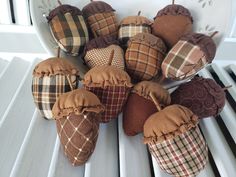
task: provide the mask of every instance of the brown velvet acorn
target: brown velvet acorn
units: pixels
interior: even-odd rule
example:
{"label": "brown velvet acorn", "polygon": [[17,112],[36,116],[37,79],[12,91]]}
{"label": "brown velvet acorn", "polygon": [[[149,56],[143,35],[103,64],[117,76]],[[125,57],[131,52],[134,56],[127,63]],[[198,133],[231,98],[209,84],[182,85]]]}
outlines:
{"label": "brown velvet acorn", "polygon": [[53,114],[56,120],[57,132],[59,136],[63,149],[70,162],[75,166],[79,165],[83,165],[89,158],[93,152],[95,148],[98,135],[99,125],[99,121],[102,111],[104,111],[104,108],[97,96],[90,92],[83,89],[78,89],[73,91],[63,94],[59,97],[53,107]]}
{"label": "brown velvet acorn", "polygon": [[139,133],[143,132],[143,126],[145,122],[149,117],[150,116],[156,112],[157,112],[157,109],[154,102],[152,100],[152,96],[154,96],[158,101],[161,107],[164,107],[170,104],[171,101],[170,96],[167,90],[166,90],[160,85],[156,83],[148,81],[143,81],[134,86],[134,87],[131,91],[131,93],[128,98],[127,102],[124,108],[123,115],[123,128],[125,133],[129,136],[133,136]]}

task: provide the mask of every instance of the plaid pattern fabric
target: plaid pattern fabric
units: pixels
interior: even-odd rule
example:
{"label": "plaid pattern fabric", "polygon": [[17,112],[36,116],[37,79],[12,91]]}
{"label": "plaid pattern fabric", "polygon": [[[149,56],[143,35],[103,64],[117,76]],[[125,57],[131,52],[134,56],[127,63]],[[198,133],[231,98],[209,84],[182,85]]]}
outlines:
{"label": "plaid pattern fabric", "polygon": [[88,24],[89,24],[92,31],[94,35],[94,37],[96,37],[108,35],[117,35],[118,31],[118,26],[116,20],[116,18],[114,12],[108,12],[106,13],[99,13],[92,15],[88,17]]}
{"label": "plaid pattern fabric", "polygon": [[195,74],[207,64],[207,61],[205,55],[198,45],[194,45],[186,41],[181,40],[173,47],[164,60],[162,64],[162,68],[163,74],[166,78],[176,79],[177,80],[181,80],[190,77]]}
{"label": "plaid pattern fabric", "polygon": [[124,86],[109,86],[104,89],[99,87],[89,87],[85,86],[85,89],[90,91],[94,93],[99,98],[101,102],[105,107],[105,111],[102,113],[101,122],[105,122],[104,123],[108,122],[113,119],[117,118],[119,113],[121,112],[124,105],[127,99],[130,88],[128,88]]}
{"label": "plaid pattern fabric", "polygon": [[89,41],[89,36],[86,24],[85,23],[83,16],[80,15],[76,16],[71,15],[71,13],[67,12],[69,13],[61,14],[61,13],[54,17],[49,23],[50,28],[52,32],[53,36],[60,47],[63,50],[67,53],[72,54],[70,55],[75,56],[79,54],[83,50],[83,46]]}
{"label": "plaid pattern fabric", "polygon": [[[48,119],[52,119],[53,117],[52,112],[52,108],[57,99],[61,94],[66,92],[71,91],[69,84],[65,75],[57,75],[55,76],[50,76],[52,77],[47,76],[41,77],[33,77],[32,84],[32,92],[35,104],[43,116]],[[76,76],[70,76],[70,79],[72,83],[74,88],[76,88],[77,83],[77,79]]]}
{"label": "plaid pattern fabric", "polygon": [[88,159],[91,155],[95,148],[96,143],[98,135],[99,126],[99,122],[98,121],[94,116],[96,116],[95,113],[88,113],[88,115],[77,115],[73,114],[64,118],[56,120],[57,130],[60,140],[64,150],[65,154],[73,165],[75,166],[84,164]]}
{"label": "plaid pattern fabric", "polygon": [[195,176],[204,168],[208,160],[208,150],[207,145],[198,127],[196,127],[170,140],[166,140],[160,143],[152,142],[148,144],[150,152],[156,159],[161,169],[172,175],[180,177],[184,177]]}

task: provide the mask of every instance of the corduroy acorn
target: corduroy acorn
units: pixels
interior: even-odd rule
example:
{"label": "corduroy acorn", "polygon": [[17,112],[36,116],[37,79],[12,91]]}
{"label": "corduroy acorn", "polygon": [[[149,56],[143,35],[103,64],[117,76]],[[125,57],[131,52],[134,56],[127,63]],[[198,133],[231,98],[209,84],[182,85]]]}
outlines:
{"label": "corduroy acorn", "polygon": [[73,56],[76,56],[80,54],[83,50],[84,45],[88,42],[89,38],[88,30],[84,19],[82,15],[82,12],[76,7],[69,5],[60,5],[49,13],[49,16],[47,17],[49,26],[52,34],[55,40],[59,46],[64,52]]}
{"label": "corduroy acorn", "polygon": [[127,71],[131,77],[133,79],[137,81],[147,80],[151,80],[152,79],[160,74],[161,74],[161,64],[166,54],[166,47],[163,41],[159,38],[151,34],[145,33],[139,33],[130,39],[128,43],[128,47],[126,51],[125,57],[126,67]]}
{"label": "corduroy acorn", "polygon": [[114,12],[115,10],[108,4],[102,1],[92,1],[82,9],[83,14],[85,17],[86,21],[92,32],[95,38],[96,37],[108,35],[112,35],[117,36],[118,32],[118,26],[116,16]]}
{"label": "corduroy acorn", "polygon": [[197,125],[198,123],[198,117],[194,114],[188,108],[178,105],[171,105],[158,112],[154,114],[145,122],[144,129],[144,141],[148,146],[150,152],[154,157],[159,165],[161,169],[170,174],[177,177],[183,177],[196,176],[200,171],[204,169],[208,161],[208,148],[206,143]]}
{"label": "corduroy acorn", "polygon": [[63,149],[70,162],[75,166],[79,165],[83,165],[89,158],[92,154],[95,148],[97,140],[99,127],[99,121],[102,111],[104,111],[104,108],[97,96],[90,92],[83,89],[77,89],[70,92],[61,95],[58,99],[53,107],[53,114],[56,120],[57,132],[59,136]]}
{"label": "corduroy acorn", "polygon": [[167,90],[166,90],[160,85],[156,83],[148,81],[142,81],[133,87],[129,96],[123,112],[123,124],[124,132],[129,136],[133,136],[139,133],[143,132],[143,126],[145,122],[150,116],[156,112],[157,112],[157,109],[154,102],[152,101],[152,97],[155,97],[158,101],[161,107],[165,107],[169,105],[171,101],[170,96]]}

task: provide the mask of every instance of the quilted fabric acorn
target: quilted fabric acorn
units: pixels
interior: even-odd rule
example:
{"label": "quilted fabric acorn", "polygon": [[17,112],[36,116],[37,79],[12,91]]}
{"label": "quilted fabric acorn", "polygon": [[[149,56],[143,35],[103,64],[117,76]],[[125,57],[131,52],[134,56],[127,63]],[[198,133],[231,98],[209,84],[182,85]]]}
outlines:
{"label": "quilted fabric acorn", "polygon": [[83,13],[88,24],[95,38],[96,37],[108,35],[112,35],[117,36],[118,32],[118,26],[116,16],[114,12],[115,10],[108,4],[102,1],[92,1],[82,9]]}
{"label": "quilted fabric acorn", "polygon": [[141,12],[139,12],[138,16],[130,16],[126,17],[120,22],[118,36],[119,41],[123,46],[127,46],[127,44],[130,38],[134,36],[139,33],[151,33],[151,27],[152,21],[151,21],[145,17],[140,15]]}
{"label": "quilted fabric acorn", "polygon": [[171,95],[172,100],[172,104],[179,104],[184,106],[188,108],[195,114],[200,118],[205,118],[211,116],[217,116],[222,110],[225,104],[226,99],[224,90],[213,80],[211,79],[207,79],[200,77],[195,77],[195,78],[190,81],[190,82],[183,84],[176,89]]}
{"label": "quilted fabric acorn", "polygon": [[61,95],[58,99],[53,107],[53,114],[55,118],[56,122],[57,130],[62,146],[66,155],[71,163],[75,166],[79,165],[83,165],[89,158],[94,151],[98,135],[99,125],[99,121],[101,113],[104,109],[103,105],[100,102],[96,95],[83,89],[78,89]]}
{"label": "quilted fabric acorn", "polygon": [[82,15],[82,12],[77,8],[73,6],[67,5],[60,5],[49,13],[49,16],[47,17],[50,29],[55,40],[61,49],[68,54],[75,56],[79,55],[83,50],[84,45],[88,42],[89,38],[88,30],[84,19]]}
{"label": "quilted fabric acorn", "polygon": [[163,41],[159,38],[151,34],[145,33],[140,33],[132,37],[128,43],[128,47],[126,51],[125,58],[126,65],[127,71],[131,77],[133,79],[139,81],[146,80],[150,80],[162,73],[161,72],[161,64],[166,54],[166,47]]}
{"label": "quilted fabric acorn", "polygon": [[32,82],[32,93],[34,100],[34,101],[42,116],[48,119],[52,119],[53,117],[52,112],[52,108],[57,99],[61,94],[66,92],[71,91],[70,85],[68,81],[68,77],[71,81],[73,89],[74,88],[76,88],[79,82],[79,72],[77,68],[71,63],[68,60],[60,58],[51,58],[41,62],[34,68]]}
{"label": "quilted fabric acorn", "polygon": [[152,26],[152,33],[157,36],[162,38],[165,42],[168,48],[171,49],[179,40],[182,36],[188,34],[192,32],[192,28],[193,20],[190,11],[186,8],[180,5],[174,4],[173,0],[173,4],[167,6],[158,12],[155,18],[154,17],[154,22]]}
{"label": "quilted fabric acorn", "polygon": [[179,42],[170,50],[168,54],[164,60],[162,64],[162,72],[165,77],[170,79],[177,80],[182,80],[190,77],[194,75],[209,63],[211,63],[215,56],[216,52],[216,45],[213,40],[212,38],[216,33],[215,33],[210,37],[203,34],[198,33],[194,33],[185,36],[181,38]]}
{"label": "quilted fabric acorn", "polygon": [[154,114],[145,122],[144,129],[144,141],[148,146],[150,152],[154,157],[158,163],[161,169],[170,174],[177,177],[183,177],[196,176],[200,171],[204,169],[208,161],[208,148],[206,143],[197,125],[198,123],[198,117],[191,112],[188,108],[178,105],[171,105],[158,112]]}
{"label": "quilted fabric acorn", "polygon": [[148,81],[143,81],[134,86],[134,87],[131,91],[131,93],[128,98],[127,102],[124,108],[123,115],[123,128],[125,133],[129,136],[133,136],[139,133],[143,132],[143,126],[145,122],[149,117],[150,116],[156,112],[157,112],[157,109],[154,102],[152,100],[152,96],[156,97],[156,98],[161,106],[162,107],[169,105],[171,101],[170,96],[167,90],[166,90],[160,85],[156,83]]}
{"label": "quilted fabric acorn", "polygon": [[109,61],[110,55],[111,52],[114,51],[114,54],[113,59],[111,65],[112,65],[124,70],[124,54],[123,50],[119,45],[119,43],[114,37],[110,36],[102,36],[92,40],[87,43],[84,52],[84,60],[86,64],[87,64],[89,68],[94,68],[92,67],[98,66],[107,65]]}

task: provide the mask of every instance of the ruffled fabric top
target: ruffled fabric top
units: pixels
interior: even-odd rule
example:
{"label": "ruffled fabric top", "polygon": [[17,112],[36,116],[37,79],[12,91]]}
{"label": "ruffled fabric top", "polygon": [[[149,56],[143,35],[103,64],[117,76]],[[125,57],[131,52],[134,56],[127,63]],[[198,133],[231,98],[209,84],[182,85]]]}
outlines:
{"label": "ruffled fabric top", "polygon": [[76,89],[76,90],[62,94],[57,100],[52,109],[53,115],[55,119],[59,119],[70,115],[72,113],[79,115],[83,114],[86,112],[102,113],[105,109],[96,95],[84,89]]}
{"label": "ruffled fabric top", "polygon": [[154,114],[148,118],[144,125],[144,143],[146,144],[150,142],[160,143],[161,142],[170,139],[172,139],[179,135],[188,131],[194,127],[196,127],[198,123],[198,118],[192,111],[185,107],[178,105],[171,105],[160,111]]}
{"label": "ruffled fabric top", "polygon": [[143,16],[129,16],[125,18],[120,22],[120,25],[151,25],[152,23],[152,21]]}
{"label": "ruffled fabric top", "polygon": [[39,77],[48,76],[52,76],[60,74],[67,75],[74,75],[79,76],[79,71],[72,63],[67,60],[62,58],[58,58],[54,57],[55,58],[50,58],[41,62],[35,66],[33,73],[33,76]]}
{"label": "ruffled fabric top", "polygon": [[143,81],[134,86],[134,87],[131,92],[134,93],[138,94],[138,95],[143,97],[152,101],[152,99],[150,96],[151,92],[159,102],[159,103],[164,105],[165,106],[169,105],[171,102],[171,100],[169,92],[160,85],[160,84],[149,81]]}
{"label": "ruffled fabric top", "polygon": [[199,46],[201,50],[205,53],[208,63],[211,63],[214,58],[216,54],[216,45],[213,39],[210,37],[206,35],[199,33],[192,33],[194,34],[189,34],[182,37],[180,40],[188,41],[188,42],[193,44]]}
{"label": "ruffled fabric top", "polygon": [[72,14],[74,16],[82,15],[82,11],[76,7],[69,5],[61,5],[57,7],[51,11],[47,17],[48,22],[50,22],[53,18],[54,17],[59,14],[64,14],[68,12]]}
{"label": "ruffled fabric top", "polygon": [[132,87],[130,76],[124,71],[114,66],[96,66],[87,72],[84,77],[83,84],[88,87],[100,87],[104,88],[108,86],[121,86]]}
{"label": "ruffled fabric top", "polygon": [[155,18],[154,19],[158,17],[160,17],[166,15],[171,15],[175,16],[180,15],[184,16],[189,17],[189,18],[192,22],[193,24],[193,19],[189,10],[183,6],[175,4],[171,5],[169,5],[164,8],[158,12]]}

